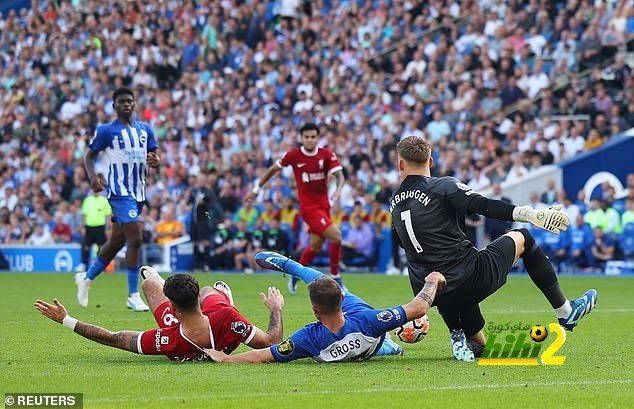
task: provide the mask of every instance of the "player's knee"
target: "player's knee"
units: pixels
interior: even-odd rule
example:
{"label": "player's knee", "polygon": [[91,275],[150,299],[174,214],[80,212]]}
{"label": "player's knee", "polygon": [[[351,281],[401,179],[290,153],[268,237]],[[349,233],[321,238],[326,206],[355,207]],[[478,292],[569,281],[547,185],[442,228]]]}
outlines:
{"label": "player's knee", "polygon": [[[530,254],[536,249],[537,245],[536,241],[528,229],[524,228],[520,228],[522,229],[517,229],[512,231],[511,233],[517,233],[521,234],[521,238],[523,242],[523,248],[520,252],[522,256]],[[516,242],[517,244],[517,239]]]}
{"label": "player's knee", "polygon": [[332,235],[330,241],[336,243],[340,243],[342,240],[342,236],[341,232],[337,229]]}
{"label": "player's knee", "polygon": [[133,236],[127,238],[126,243],[129,248],[138,249],[141,247],[142,243],[142,239],[141,235],[131,235]]}

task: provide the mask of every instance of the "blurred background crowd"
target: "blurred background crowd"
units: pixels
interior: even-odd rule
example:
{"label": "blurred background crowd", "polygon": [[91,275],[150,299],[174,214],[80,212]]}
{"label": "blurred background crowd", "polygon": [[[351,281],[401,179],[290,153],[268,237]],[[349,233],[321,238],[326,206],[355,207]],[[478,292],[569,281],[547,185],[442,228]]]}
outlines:
{"label": "blurred background crowd", "polygon": [[[111,93],[124,84],[136,90],[138,119],[153,124],[163,166],[149,175],[145,241],[162,243],[191,231],[192,224],[209,223],[210,235],[196,238],[198,267],[249,268],[250,253],[261,246],[291,252],[307,240],[297,213],[296,193],[290,168],[260,192],[255,206],[243,205],[242,199],[265,169],[298,143],[298,127],[310,120],[321,125],[321,143],[337,153],[347,176],[340,202],[333,204],[333,221],[345,225],[344,262],[372,263],[377,241],[362,240],[391,225],[385,206],[398,181],[395,146],[400,138],[420,134],[434,144],[434,175],[453,175],[479,190],[493,187],[494,195],[502,197],[501,182],[518,180],[544,165],[556,163],[597,147],[634,126],[634,76],[627,57],[633,48],[634,8],[631,0],[589,1],[320,0],[244,1],[239,0],[159,1],[32,0],[30,7],[9,10],[0,19],[0,242],[5,243],[42,243],[80,241],[84,228],[83,200],[91,195],[81,158],[97,125],[113,120]],[[596,268],[619,252],[618,239],[634,212],[634,175],[630,175],[628,199],[615,198],[610,185],[588,207],[589,197],[569,197],[550,186],[534,194],[534,204],[567,203],[590,228],[580,257],[576,238],[561,235],[550,259],[579,262],[579,267]],[[492,238],[511,226],[487,224],[487,235]],[[469,217],[470,228],[483,222]]]}

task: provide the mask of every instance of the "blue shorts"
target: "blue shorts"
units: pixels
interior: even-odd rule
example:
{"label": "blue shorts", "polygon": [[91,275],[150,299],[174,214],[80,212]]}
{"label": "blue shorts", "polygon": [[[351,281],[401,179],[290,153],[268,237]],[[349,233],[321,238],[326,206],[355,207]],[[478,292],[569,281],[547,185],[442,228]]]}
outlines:
{"label": "blue shorts", "polygon": [[120,198],[112,198],[108,200],[113,212],[112,221],[121,225],[140,221],[140,217],[143,207],[144,202],[137,202],[133,197],[124,197]]}

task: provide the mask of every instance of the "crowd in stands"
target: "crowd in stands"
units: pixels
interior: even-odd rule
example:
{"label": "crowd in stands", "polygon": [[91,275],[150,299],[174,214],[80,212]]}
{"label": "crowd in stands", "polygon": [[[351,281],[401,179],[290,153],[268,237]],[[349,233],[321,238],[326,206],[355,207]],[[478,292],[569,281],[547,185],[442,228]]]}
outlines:
{"label": "crowd in stands", "polygon": [[397,182],[395,145],[402,136],[423,135],[434,144],[434,175],[452,175],[479,189],[522,178],[535,169],[601,146],[611,137],[634,127],[634,74],[623,53],[631,49],[634,13],[630,0],[590,1],[318,0],[246,1],[234,0],[158,1],[33,0],[30,8],[10,11],[0,19],[0,240],[4,243],[39,243],[78,241],[82,234],[82,200],[90,193],[81,158],[97,125],[114,119],[111,98],[113,89],[126,84],[136,91],[138,119],[153,124],[163,165],[149,173],[146,241],[166,240],[201,223],[210,225],[196,233],[197,255],[204,254],[204,263],[229,267],[247,266],[256,245],[274,243],[281,249],[305,243],[297,213],[294,184],[289,168],[259,195],[254,208],[242,201],[262,172],[298,142],[297,128],[309,120],[321,125],[321,145],[334,149],[345,168],[346,183],[339,202],[334,204],[335,221],[350,224],[350,236],[344,239],[344,259],[371,258],[366,232],[390,224],[384,208]]}

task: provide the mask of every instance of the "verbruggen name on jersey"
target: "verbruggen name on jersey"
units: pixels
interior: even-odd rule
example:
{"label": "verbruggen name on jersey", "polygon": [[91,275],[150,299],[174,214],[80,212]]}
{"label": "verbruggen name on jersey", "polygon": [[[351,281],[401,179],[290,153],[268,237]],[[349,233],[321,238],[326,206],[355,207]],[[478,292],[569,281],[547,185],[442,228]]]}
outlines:
{"label": "verbruggen name on jersey", "polygon": [[394,196],[390,203],[390,213],[392,213],[395,206],[399,203],[407,199],[414,199],[418,201],[425,206],[427,207],[431,200],[426,193],[418,189],[416,190],[410,190],[402,192]]}

